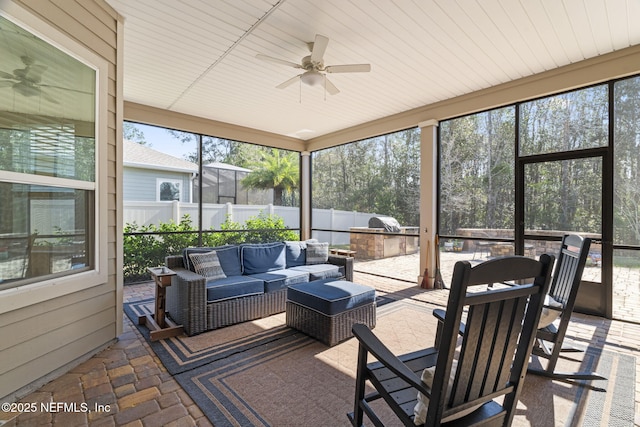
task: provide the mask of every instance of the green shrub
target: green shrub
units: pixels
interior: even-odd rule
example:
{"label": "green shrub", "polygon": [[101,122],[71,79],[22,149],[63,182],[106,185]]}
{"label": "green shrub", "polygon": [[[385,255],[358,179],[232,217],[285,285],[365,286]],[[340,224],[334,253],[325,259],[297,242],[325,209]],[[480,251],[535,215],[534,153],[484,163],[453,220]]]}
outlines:
{"label": "green shrub", "polygon": [[[167,255],[180,254],[183,248],[197,244],[197,232],[193,229],[189,215],[185,215],[179,223],[171,220],[167,223],[162,223],[158,225],[139,226],[135,223],[125,225],[123,240],[123,254],[124,260],[123,271],[125,284],[150,279],[146,268],[164,265],[164,260]],[[163,234],[129,234],[132,233],[156,233],[187,232],[192,230],[192,233]]]}
{"label": "green shrub", "polygon": [[[139,226],[134,223],[125,225],[123,241],[124,262],[123,271],[125,283],[130,283],[151,280],[146,268],[164,265],[166,255],[180,255],[184,248],[198,245],[198,232],[193,226],[189,215],[184,215],[179,224],[172,220],[158,225]],[[286,229],[283,218],[276,215],[269,215],[261,212],[258,216],[251,217],[243,225],[231,220],[229,215],[220,227],[220,232],[209,231],[203,233],[203,246],[220,246],[225,244],[258,243],[289,240],[298,240],[298,233],[292,230]],[[152,234],[154,233],[170,233],[168,234]]]}
{"label": "green shrub", "polygon": [[143,233],[156,231],[154,226],[139,226],[134,223],[132,224],[126,224],[124,228],[123,245],[123,274],[125,283],[135,282],[148,279],[149,275],[147,271],[147,267],[160,265],[160,259],[163,258],[157,236],[144,234],[127,234],[130,233]]}
{"label": "green shrub", "polygon": [[252,230],[260,230],[253,232],[247,232],[244,242],[249,243],[258,243],[279,241],[292,240],[298,240],[298,234],[292,230],[285,229],[284,219],[278,216],[265,214],[261,212],[258,216],[250,217],[245,223],[245,229]]}
{"label": "green shrub", "polygon": [[203,246],[221,246],[227,244],[237,244],[244,243],[246,239],[246,232],[241,224],[231,220],[229,215],[227,215],[224,223],[221,223],[220,230],[224,232],[211,232],[203,235]]}

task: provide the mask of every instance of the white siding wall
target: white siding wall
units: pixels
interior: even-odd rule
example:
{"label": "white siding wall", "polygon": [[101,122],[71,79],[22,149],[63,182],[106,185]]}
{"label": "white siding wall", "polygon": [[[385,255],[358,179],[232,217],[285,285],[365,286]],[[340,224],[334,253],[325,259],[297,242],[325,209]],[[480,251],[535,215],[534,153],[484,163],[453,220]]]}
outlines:
{"label": "white siding wall", "polygon": [[92,276],[84,283],[63,278],[51,281],[50,286],[28,285],[0,292],[0,398],[2,402],[11,401],[37,387],[112,342],[117,337],[122,319],[121,302],[121,285],[117,284],[118,243],[120,230],[117,212],[117,171],[121,156],[121,138],[115,136],[122,131],[117,119],[121,114],[121,102],[115,98],[121,87],[117,82],[118,15],[102,0],[91,1],[77,0],[56,1],[28,0],[3,0],[0,5],[4,11],[19,14],[29,19],[32,15],[45,22],[40,31],[49,31],[47,25],[54,28],[108,63],[103,74],[107,88],[100,94],[102,101],[107,95],[106,110],[99,119],[100,127],[97,134],[105,136],[100,150],[106,160],[101,166],[103,171],[106,166],[106,182],[99,182],[98,186],[103,189],[100,208],[104,219],[98,231],[104,249],[99,256],[103,257],[102,271]]}
{"label": "white siding wall", "polygon": [[157,201],[157,179],[178,180],[181,182],[181,202],[191,202],[191,183],[190,174],[187,174],[178,172],[162,171],[154,169],[147,169],[123,167],[123,180],[125,184],[123,187],[123,200],[128,201]]}

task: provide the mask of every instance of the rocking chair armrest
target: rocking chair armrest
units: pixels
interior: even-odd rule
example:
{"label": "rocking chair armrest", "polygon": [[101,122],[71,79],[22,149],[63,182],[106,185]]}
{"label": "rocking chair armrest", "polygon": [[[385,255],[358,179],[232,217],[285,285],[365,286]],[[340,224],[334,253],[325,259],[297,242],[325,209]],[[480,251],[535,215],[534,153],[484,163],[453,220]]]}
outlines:
{"label": "rocking chair armrest", "polygon": [[393,372],[409,384],[427,396],[430,396],[430,391],[421,380],[411,369],[389,350],[367,326],[363,324],[354,324],[352,328],[353,333],[360,343],[361,349],[363,348],[377,359],[378,363],[384,366]]}
{"label": "rocking chair armrest", "polygon": [[432,313],[434,317],[436,317],[439,323],[440,322],[444,322],[446,312],[442,309],[434,309]]}
{"label": "rocking chair armrest", "polygon": [[[446,311],[442,309],[437,309],[433,310],[433,315],[438,321],[438,327],[440,327],[443,325],[446,314]],[[459,336],[463,336],[465,332],[465,327],[464,323],[460,324]]]}

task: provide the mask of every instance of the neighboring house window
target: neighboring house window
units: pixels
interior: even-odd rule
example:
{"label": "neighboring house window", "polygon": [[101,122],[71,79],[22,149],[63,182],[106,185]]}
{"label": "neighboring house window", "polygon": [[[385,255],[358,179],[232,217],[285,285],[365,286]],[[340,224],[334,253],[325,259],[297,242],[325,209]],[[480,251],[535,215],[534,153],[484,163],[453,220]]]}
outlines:
{"label": "neighboring house window", "polygon": [[181,181],[177,180],[171,180],[157,178],[157,201],[181,201]]}
{"label": "neighboring house window", "polygon": [[0,142],[0,289],[36,282],[51,277],[69,275],[95,267],[97,181],[96,176],[96,70],[46,42],[4,17],[0,17]]}

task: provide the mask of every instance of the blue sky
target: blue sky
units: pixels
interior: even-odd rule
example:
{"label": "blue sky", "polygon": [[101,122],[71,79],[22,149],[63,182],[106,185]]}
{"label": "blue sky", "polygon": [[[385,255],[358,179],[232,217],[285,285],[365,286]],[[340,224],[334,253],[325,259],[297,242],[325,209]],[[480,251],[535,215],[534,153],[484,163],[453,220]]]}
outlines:
{"label": "blue sky", "polygon": [[169,133],[167,129],[158,127],[134,123],[134,126],[142,131],[149,147],[175,157],[184,158],[185,154],[196,152],[195,140],[192,144],[186,144],[175,138]]}

